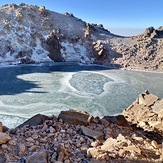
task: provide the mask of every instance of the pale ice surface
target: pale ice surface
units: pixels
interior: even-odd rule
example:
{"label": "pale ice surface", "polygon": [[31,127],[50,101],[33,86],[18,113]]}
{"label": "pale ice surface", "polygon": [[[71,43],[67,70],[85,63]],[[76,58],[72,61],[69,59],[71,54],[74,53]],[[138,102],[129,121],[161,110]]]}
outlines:
{"label": "pale ice surface", "polygon": [[20,66],[0,68],[0,118],[4,125],[11,127],[14,127],[20,124],[28,118],[39,113],[47,115],[58,115],[61,110],[76,109],[86,111],[94,116],[111,115],[119,113],[134,101],[140,93],[147,89],[152,93],[155,94],[161,98],[163,97],[163,73],[154,73],[130,71],[118,70],[112,70],[97,66],[82,66],[70,64],[64,65],[58,65],[54,66]]}

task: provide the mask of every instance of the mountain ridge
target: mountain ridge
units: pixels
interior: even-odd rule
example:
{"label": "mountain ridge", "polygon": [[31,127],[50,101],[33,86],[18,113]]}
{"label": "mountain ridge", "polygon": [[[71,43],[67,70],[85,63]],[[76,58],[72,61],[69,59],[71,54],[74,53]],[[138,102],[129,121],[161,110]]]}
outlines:
{"label": "mountain ridge", "polygon": [[0,64],[24,64],[48,62],[54,61],[57,62],[77,62],[87,64],[98,64],[108,66],[114,68],[127,68],[134,69],[163,71],[163,28],[155,29],[153,27],[147,28],[144,34],[131,37],[125,37],[116,35],[111,33],[101,25],[87,23],[70,13],[61,14],[53,11],[48,10],[43,6],[39,7],[22,3],[18,5],[14,4],[8,4],[0,7],[1,22],[0,23],[0,45],[1,49],[0,58]]}

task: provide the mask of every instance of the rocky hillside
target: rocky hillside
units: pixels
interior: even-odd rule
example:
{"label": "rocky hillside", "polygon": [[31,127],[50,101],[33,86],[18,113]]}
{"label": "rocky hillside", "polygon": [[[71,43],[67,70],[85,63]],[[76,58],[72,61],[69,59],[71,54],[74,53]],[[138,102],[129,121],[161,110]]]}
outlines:
{"label": "rocky hillside", "polygon": [[161,27],[156,30],[152,28],[147,29],[144,34],[135,37],[127,38],[122,37],[112,34],[101,25],[87,23],[77,18],[72,14],[68,13],[62,14],[50,11],[43,7],[33,6],[22,3],[18,5],[14,4],[6,5],[0,7],[0,15],[1,19],[0,24],[0,45],[1,49],[0,58],[0,64],[21,64],[38,63],[55,61],[57,62],[64,61],[68,62],[91,63],[101,64],[109,66],[113,68],[118,68],[118,67],[154,70],[163,71],[163,34],[162,36],[163,28]]}
{"label": "rocky hillside", "polygon": [[3,163],[54,163],[106,163],[110,162],[115,163],[121,163],[125,162],[130,163],[152,163],[156,162],[161,163],[163,158],[162,148],[163,138],[163,130],[162,126],[163,112],[163,99],[158,99],[158,97],[146,91],[139,96],[134,103],[123,111],[123,114],[115,116],[94,117],[86,113],[73,110],[65,111],[61,112],[58,117],[53,116],[49,117],[39,114],[33,117],[14,129],[8,129],[0,123],[0,162]]}

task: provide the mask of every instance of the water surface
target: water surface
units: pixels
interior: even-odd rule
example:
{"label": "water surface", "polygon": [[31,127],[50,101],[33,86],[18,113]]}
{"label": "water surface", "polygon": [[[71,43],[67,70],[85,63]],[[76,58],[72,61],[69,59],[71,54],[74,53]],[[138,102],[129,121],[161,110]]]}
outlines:
{"label": "water surface", "polygon": [[0,68],[0,119],[6,126],[13,127],[21,123],[26,119],[38,113],[49,115],[57,115],[61,110],[76,109],[86,111],[95,116],[107,115],[111,115],[119,113],[133,102],[139,94],[148,89],[151,93],[155,94],[161,98],[163,97],[163,73],[154,73],[142,72],[119,70],[113,70],[97,66],[82,66],[74,64],[61,65],[49,66],[21,66]]}

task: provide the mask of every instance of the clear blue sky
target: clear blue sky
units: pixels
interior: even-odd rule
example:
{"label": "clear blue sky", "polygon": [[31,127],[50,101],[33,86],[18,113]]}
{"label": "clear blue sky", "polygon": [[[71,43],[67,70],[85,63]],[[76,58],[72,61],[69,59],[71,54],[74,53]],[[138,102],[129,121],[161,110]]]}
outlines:
{"label": "clear blue sky", "polygon": [[122,33],[125,35],[132,35],[143,32],[144,29],[150,26],[154,26],[156,28],[162,25],[163,25],[163,0],[43,0],[23,0],[25,1],[19,0],[0,0],[0,6],[6,4],[8,4],[13,3],[18,4],[22,2],[29,4],[32,4],[40,6],[44,6],[48,9],[61,13],[70,12],[68,13],[73,13],[76,17],[80,18],[85,21],[91,23],[103,24],[105,28],[110,28],[111,32]]}

